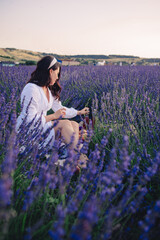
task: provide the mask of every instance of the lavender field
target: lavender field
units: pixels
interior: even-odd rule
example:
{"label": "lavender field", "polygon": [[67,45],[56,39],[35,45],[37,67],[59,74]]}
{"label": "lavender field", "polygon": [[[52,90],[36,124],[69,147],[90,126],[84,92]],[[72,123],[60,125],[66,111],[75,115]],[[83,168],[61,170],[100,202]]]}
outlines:
{"label": "lavender field", "polygon": [[83,142],[82,152],[86,154],[89,158],[86,169],[82,169],[79,174],[74,172],[78,156],[68,149],[69,154],[63,167],[56,165],[59,155],[60,139],[54,142],[53,151],[49,151],[47,148],[39,148],[39,143],[44,140],[36,130],[31,136],[23,125],[18,135],[15,130],[16,120],[20,112],[20,93],[35,67],[30,66],[0,67],[0,115],[0,200],[0,239],[11,240],[9,239],[42,240],[52,239],[85,240],[96,239],[117,240],[158,239],[160,232],[160,66],[62,66],[61,84],[63,89],[61,95],[63,105],[80,109],[86,106],[90,108],[89,123],[87,118],[78,116],[74,119],[82,124],[82,129],[86,127],[87,135],[84,139],[80,138],[80,142]]}

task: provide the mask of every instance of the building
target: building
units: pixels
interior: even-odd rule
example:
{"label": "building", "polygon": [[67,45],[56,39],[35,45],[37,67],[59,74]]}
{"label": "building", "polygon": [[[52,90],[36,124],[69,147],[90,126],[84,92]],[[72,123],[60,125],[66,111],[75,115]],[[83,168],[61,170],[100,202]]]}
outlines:
{"label": "building", "polygon": [[8,62],[10,61],[6,62],[8,61],[4,62],[6,61],[1,61],[0,64],[2,66],[7,66],[11,67],[15,66],[15,63],[13,62]]}
{"label": "building", "polygon": [[101,62],[99,62],[95,65],[100,66],[104,66],[105,64],[105,60]]}

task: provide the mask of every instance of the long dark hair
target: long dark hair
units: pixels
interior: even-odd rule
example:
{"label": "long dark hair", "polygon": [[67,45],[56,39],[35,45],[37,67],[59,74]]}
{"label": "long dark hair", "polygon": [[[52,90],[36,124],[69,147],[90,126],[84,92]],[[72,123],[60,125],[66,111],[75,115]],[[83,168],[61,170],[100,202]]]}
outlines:
{"label": "long dark hair", "polygon": [[[56,99],[60,100],[60,93],[62,89],[59,82],[60,78],[61,70],[61,65],[57,62],[50,68],[48,69],[49,66],[53,59],[53,57],[51,56],[46,56],[37,62],[37,66],[35,71],[31,73],[31,77],[29,81],[26,83],[33,83],[39,86],[43,87],[45,86],[50,88],[52,94]],[[59,68],[58,80],[57,80],[53,86],[50,86],[50,82],[51,82],[49,71],[52,67],[53,71],[54,71]]]}

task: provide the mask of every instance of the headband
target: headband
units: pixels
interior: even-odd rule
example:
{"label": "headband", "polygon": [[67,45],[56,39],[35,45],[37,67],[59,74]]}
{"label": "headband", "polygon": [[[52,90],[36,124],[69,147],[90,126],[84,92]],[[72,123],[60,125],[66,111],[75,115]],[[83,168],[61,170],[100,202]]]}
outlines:
{"label": "headband", "polygon": [[49,66],[48,69],[52,67],[57,61],[58,60],[54,57]]}

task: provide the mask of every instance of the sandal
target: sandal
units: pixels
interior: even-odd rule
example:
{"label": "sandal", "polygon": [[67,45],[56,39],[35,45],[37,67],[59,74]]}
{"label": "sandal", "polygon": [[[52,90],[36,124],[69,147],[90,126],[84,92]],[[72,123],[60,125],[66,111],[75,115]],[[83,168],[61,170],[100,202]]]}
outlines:
{"label": "sandal", "polygon": [[57,165],[63,166],[65,161],[66,161],[66,159],[68,156],[68,154],[66,146],[63,142],[58,150],[58,156],[59,154],[58,161],[54,164]]}

